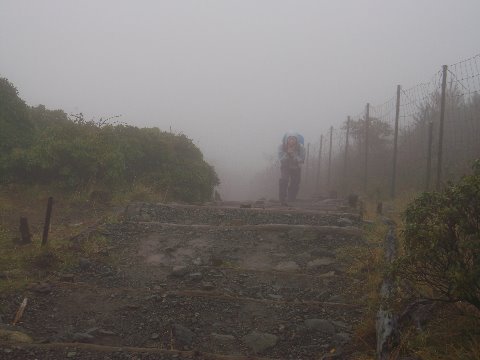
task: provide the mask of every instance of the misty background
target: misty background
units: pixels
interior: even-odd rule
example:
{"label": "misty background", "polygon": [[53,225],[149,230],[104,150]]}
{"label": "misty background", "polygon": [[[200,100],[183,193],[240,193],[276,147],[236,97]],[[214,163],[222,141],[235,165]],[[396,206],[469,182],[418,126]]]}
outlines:
{"label": "misty background", "polygon": [[51,109],[63,109],[69,114],[82,112],[87,119],[121,115],[120,122],[141,127],[158,127],[162,130],[187,134],[203,152],[207,161],[214,165],[222,182],[220,192],[224,199],[248,199],[251,195],[252,177],[271,161],[284,133],[291,129],[303,134],[306,142],[314,143],[330,126],[342,123],[348,116],[362,112],[366,102],[379,104],[395,95],[397,83],[408,87],[431,77],[440,67],[477,54],[480,49],[478,38],[480,5],[479,1],[342,1],[221,0],[143,1],[18,1],[0,0],[0,76],[8,78],[18,88],[20,96],[30,105],[42,104]]}

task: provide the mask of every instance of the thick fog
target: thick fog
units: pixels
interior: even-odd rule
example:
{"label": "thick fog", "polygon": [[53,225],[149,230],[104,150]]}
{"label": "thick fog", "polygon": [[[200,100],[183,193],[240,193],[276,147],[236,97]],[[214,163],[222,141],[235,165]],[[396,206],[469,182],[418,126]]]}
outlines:
{"label": "thick fog", "polygon": [[480,0],[437,1],[433,0],[383,1],[258,0],[82,1],[37,1],[1,0],[0,5],[0,76],[8,78],[18,89],[21,97],[30,105],[42,104],[51,109],[62,109],[69,113],[84,113],[87,119],[120,115],[123,122],[141,127],[154,127],[188,135],[203,151],[206,159],[216,167],[222,181],[221,194],[228,199],[246,199],[252,175],[263,168],[274,154],[285,131],[294,130],[304,134],[306,142],[313,142],[332,125],[339,125],[347,116],[361,113],[366,102],[381,103],[394,95],[397,83],[407,87],[424,81],[446,64],[450,64],[480,52],[479,32]]}

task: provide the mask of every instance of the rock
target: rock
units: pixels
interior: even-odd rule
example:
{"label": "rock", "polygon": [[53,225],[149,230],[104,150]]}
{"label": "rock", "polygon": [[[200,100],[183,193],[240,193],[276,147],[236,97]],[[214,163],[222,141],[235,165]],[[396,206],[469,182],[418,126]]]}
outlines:
{"label": "rock", "polygon": [[194,265],[198,266],[202,265],[202,261],[201,258],[197,257],[199,258],[194,259],[193,262]]}
{"label": "rock", "polygon": [[206,291],[211,291],[215,289],[215,285],[209,282],[206,282],[202,283],[202,289]]}
{"label": "rock", "polygon": [[311,261],[307,263],[307,268],[312,269],[314,269],[323,266],[327,266],[335,263],[335,259],[327,257],[323,257]]}
{"label": "rock", "polygon": [[92,262],[88,259],[84,258],[80,258],[79,261],[79,266],[80,270],[85,271],[90,269],[92,265]]}
{"label": "rock", "polygon": [[271,334],[254,331],[243,337],[243,339],[245,344],[256,353],[261,352],[276,345],[278,340],[277,336]]}
{"label": "rock", "polygon": [[210,336],[214,341],[222,343],[226,343],[235,341],[235,337],[231,335],[221,334],[215,333],[211,333]]}
{"label": "rock", "polygon": [[86,343],[91,342],[94,338],[94,336],[90,334],[86,333],[76,332],[78,333],[74,333],[72,337],[73,341],[77,342]]}
{"label": "rock", "polygon": [[97,333],[101,335],[112,336],[116,334],[112,331],[101,329]]}
{"label": "rock", "polygon": [[153,333],[150,337],[150,339],[155,340],[157,340],[159,338],[159,334],[157,333]]}
{"label": "rock", "polygon": [[180,345],[190,345],[193,341],[195,335],[194,334],[191,330],[183,326],[178,324],[174,324],[173,327],[173,333],[176,340]]}
{"label": "rock", "polygon": [[67,358],[71,358],[75,357],[77,353],[74,351],[69,351],[71,352],[67,352]]}
{"label": "rock", "polygon": [[174,277],[182,277],[186,275],[189,271],[188,267],[184,266],[176,265],[178,266],[174,266],[172,270],[170,275]]}
{"label": "rock", "polygon": [[62,274],[59,279],[60,281],[71,282],[73,283],[74,281],[74,275],[72,274]]}
{"label": "rock", "polygon": [[189,279],[193,281],[200,281],[203,277],[202,273],[198,272],[194,272],[196,273],[190,273],[189,275]]}
{"label": "rock", "polygon": [[338,225],[341,226],[353,226],[354,224],[355,223],[351,220],[347,218],[339,218],[337,221]]}
{"label": "rock", "polygon": [[33,342],[32,338],[28,335],[22,332],[18,331],[2,329],[0,329],[0,341],[10,342],[27,343],[31,343]]}
{"label": "rock", "polygon": [[282,262],[276,265],[274,269],[278,271],[296,271],[300,269],[299,265],[293,261],[285,261],[287,262]]}
{"label": "rock", "polygon": [[345,357],[343,352],[341,349],[333,352],[331,352],[322,356],[321,360],[341,360],[345,359]]}
{"label": "rock", "polygon": [[283,296],[282,295],[272,294],[268,294],[267,296],[274,300],[279,300],[283,299]]}
{"label": "rock", "polygon": [[216,267],[220,266],[224,263],[222,259],[218,257],[212,256],[210,260],[210,262],[212,266],[216,266]]}
{"label": "rock", "polygon": [[329,271],[321,274],[317,276],[320,278],[330,278],[335,276],[335,271]]}
{"label": "rock", "polygon": [[85,331],[86,334],[91,334],[96,333],[100,330],[102,330],[98,327],[93,327]]}
{"label": "rock", "polygon": [[330,302],[343,302],[345,300],[343,296],[339,295],[335,295],[331,296],[328,300]]}
{"label": "rock", "polygon": [[51,284],[44,282],[40,283],[35,283],[31,284],[26,288],[29,290],[38,293],[43,294],[47,294],[51,292],[53,288]]}
{"label": "rock", "polygon": [[340,333],[335,334],[332,339],[333,342],[338,346],[342,346],[350,342],[351,338],[350,334],[344,332],[340,332]]}
{"label": "rock", "polygon": [[159,295],[155,294],[153,295],[151,295],[147,297],[146,298],[147,301],[160,301],[161,299],[161,297]]}
{"label": "rock", "polygon": [[307,329],[314,331],[317,331],[328,334],[334,334],[335,332],[335,328],[331,322],[327,320],[321,319],[306,319],[304,323]]}
{"label": "rock", "polygon": [[348,324],[343,321],[338,321],[332,320],[331,322],[335,327],[346,330],[351,330],[352,326]]}

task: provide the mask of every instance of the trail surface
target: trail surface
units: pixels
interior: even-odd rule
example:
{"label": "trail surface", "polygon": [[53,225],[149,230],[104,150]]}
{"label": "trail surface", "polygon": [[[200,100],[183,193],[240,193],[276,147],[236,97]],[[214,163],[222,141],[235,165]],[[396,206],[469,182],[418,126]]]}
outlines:
{"label": "trail surface", "polygon": [[[340,247],[362,243],[359,217],[339,201],[326,201],[299,203],[290,208],[280,208],[274,204],[258,202],[251,208],[241,208],[239,203],[227,203],[211,206],[134,204],[127,207],[122,222],[103,226],[94,231],[108,239],[109,247],[100,249],[91,258],[81,258],[70,274],[59,274],[50,282],[31,286],[27,295],[29,303],[18,329],[31,337],[34,342],[19,344],[0,336],[0,359],[314,359],[348,359],[353,329],[360,321],[364,308],[353,290],[360,281],[347,274],[345,265],[336,253]],[[2,299],[7,313],[14,314],[23,296]],[[73,239],[72,248],[86,240],[84,236]]]}

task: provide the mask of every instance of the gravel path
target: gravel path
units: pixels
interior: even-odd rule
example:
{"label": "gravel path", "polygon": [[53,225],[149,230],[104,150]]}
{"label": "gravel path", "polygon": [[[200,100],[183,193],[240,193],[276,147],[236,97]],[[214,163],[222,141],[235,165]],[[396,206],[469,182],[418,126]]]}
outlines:
{"label": "gravel path", "polygon": [[[104,225],[98,231],[109,240],[109,246],[91,258],[81,258],[69,273],[59,274],[53,282],[32,285],[26,294],[6,296],[1,299],[4,314],[14,314],[24,295],[30,300],[20,326],[0,326],[0,359],[255,359],[338,359],[349,358],[349,348],[355,327],[361,320],[365,305],[357,295],[361,280],[348,274],[346,266],[337,255],[337,248],[347,245],[362,246],[359,217],[337,201],[320,203],[303,203],[287,209],[264,203],[256,204],[259,208],[244,206],[197,206],[150,204],[132,204],[127,208],[122,223]],[[30,337],[24,344],[12,341],[12,329]]]}

